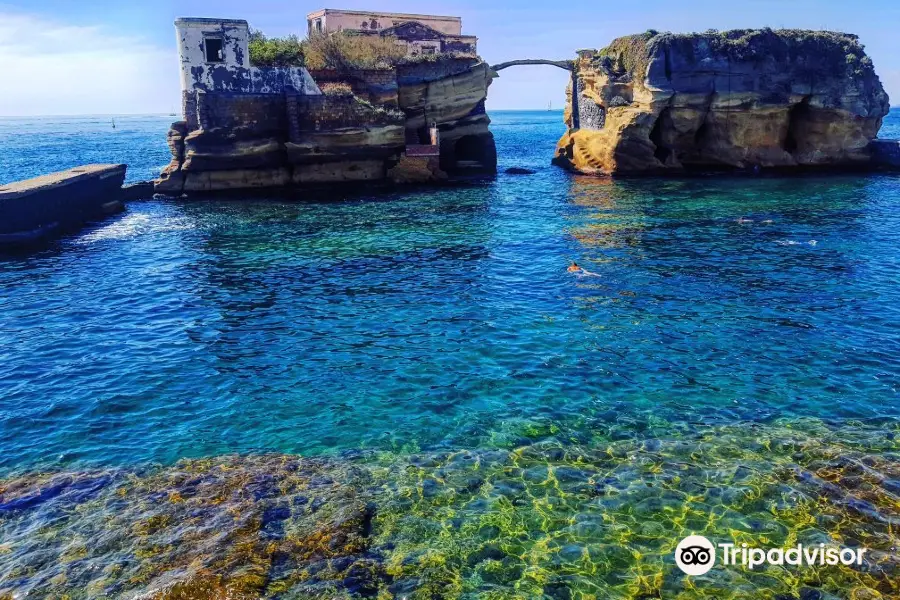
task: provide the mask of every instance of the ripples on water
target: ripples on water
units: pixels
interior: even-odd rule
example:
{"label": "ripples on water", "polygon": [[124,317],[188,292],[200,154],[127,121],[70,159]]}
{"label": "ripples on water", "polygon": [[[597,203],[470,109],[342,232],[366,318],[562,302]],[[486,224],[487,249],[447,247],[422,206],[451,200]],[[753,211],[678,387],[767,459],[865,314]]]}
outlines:
{"label": "ripples on water", "polygon": [[[898,363],[900,179],[895,175],[614,181],[573,176],[546,164],[561,128],[558,113],[499,113],[493,118],[502,167],[523,165],[539,172],[461,187],[370,196],[349,193],[295,203],[273,200],[145,201],[36,255],[0,259],[0,470],[10,474],[45,468],[69,470],[62,488],[30,474],[0,485],[0,533],[0,589],[101,589],[111,597],[129,590],[157,589],[190,561],[164,549],[185,546],[180,501],[158,504],[175,490],[197,511],[224,504],[259,519],[233,532],[247,548],[240,560],[220,556],[214,542],[191,550],[209,558],[204,571],[189,571],[206,590],[239,578],[228,565],[257,564],[263,581],[241,581],[252,596],[301,585],[295,575],[317,559],[332,561],[307,594],[323,597],[325,578],[345,593],[370,593],[347,583],[349,565],[366,564],[373,589],[413,597],[657,597],[697,598],[666,556],[686,530],[787,542],[798,537],[865,543],[881,552],[867,576],[839,569],[800,583],[781,571],[726,583],[732,572],[715,568],[708,594],[750,598],[872,587],[893,598],[894,544]],[[77,504],[83,516],[54,521],[58,536],[91,538],[112,511],[133,534],[81,554],[73,567],[36,568],[31,527]],[[346,520],[314,519],[297,494],[352,516],[347,545],[330,550],[278,546],[290,566],[263,552],[272,508],[289,503],[280,540],[321,539],[323,526],[343,530]],[[268,453],[269,458],[231,459],[250,481],[270,475],[284,486],[250,499],[216,475],[220,459],[144,473],[135,466],[227,454]],[[138,174],[155,170],[168,118],[136,125],[134,148],[153,147],[154,154],[105,158],[136,164]],[[310,495],[310,470],[331,472],[335,481]],[[320,455],[281,474],[286,454]],[[600,276],[580,278],[564,272],[571,259]],[[103,568],[124,559],[123,571],[92,576],[91,559]],[[11,502],[23,498],[39,509],[24,512]],[[376,506],[355,514],[346,502]],[[63,572],[71,583],[45,587]],[[47,542],[50,554],[72,551]]]}

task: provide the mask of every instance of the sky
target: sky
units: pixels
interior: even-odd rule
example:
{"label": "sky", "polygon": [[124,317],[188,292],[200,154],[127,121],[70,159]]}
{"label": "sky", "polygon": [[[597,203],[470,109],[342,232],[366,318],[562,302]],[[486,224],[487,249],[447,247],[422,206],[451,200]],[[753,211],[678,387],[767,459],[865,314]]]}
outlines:
{"label": "sky", "polygon": [[[153,113],[175,113],[181,101],[173,21],[180,16],[241,18],[271,36],[306,33],[306,14],[323,7],[456,15],[462,17],[464,33],[478,36],[479,53],[491,64],[522,58],[571,59],[577,49],[604,47],[613,37],[652,29],[679,32],[758,27],[844,30],[859,35],[894,105],[900,105],[900,54],[897,40],[900,33],[900,3],[896,0],[868,0],[860,3],[828,0],[702,0],[607,2],[572,0],[562,3],[528,0],[442,0],[430,2],[342,0],[330,5],[294,0],[170,0],[124,2],[120,0],[48,0],[0,1],[0,116]],[[569,74],[552,66],[528,66],[503,70],[489,89],[488,109],[562,108]]]}

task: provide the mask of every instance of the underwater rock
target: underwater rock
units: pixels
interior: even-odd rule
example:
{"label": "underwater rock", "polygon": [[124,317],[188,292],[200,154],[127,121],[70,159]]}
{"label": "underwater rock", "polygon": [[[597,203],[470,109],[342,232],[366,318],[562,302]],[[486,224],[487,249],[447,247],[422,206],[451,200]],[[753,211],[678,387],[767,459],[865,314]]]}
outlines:
{"label": "underwater rock", "polygon": [[[689,434],[655,435],[652,444],[640,439],[608,440],[563,447],[549,439],[511,450],[458,449],[405,455],[380,452],[319,459],[280,455],[229,456],[183,461],[171,466],[144,469],[26,474],[0,481],[0,596],[93,598],[114,597],[160,600],[216,598],[254,599],[461,598],[686,598],[708,593],[722,598],[779,597],[807,600],[900,597],[900,558],[895,530],[900,520],[900,504],[886,482],[900,479],[899,444],[878,427],[798,422],[700,427]],[[777,547],[796,543],[864,545],[871,550],[862,568],[815,566],[804,569],[801,582],[792,570],[748,571],[718,565],[703,578],[683,578],[671,560],[673,544],[690,531]],[[567,426],[558,423],[554,430],[565,436]]]}

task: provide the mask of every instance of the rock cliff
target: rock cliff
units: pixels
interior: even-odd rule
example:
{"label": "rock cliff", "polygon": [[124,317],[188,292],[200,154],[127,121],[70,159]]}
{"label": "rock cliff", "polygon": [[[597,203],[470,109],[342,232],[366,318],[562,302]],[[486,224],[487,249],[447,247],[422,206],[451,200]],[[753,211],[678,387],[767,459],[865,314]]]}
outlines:
{"label": "rock cliff", "polygon": [[[496,153],[484,103],[493,72],[479,59],[450,58],[403,66],[380,74],[362,73],[341,91],[315,95],[296,94],[197,93],[189,108],[196,111],[196,126],[192,129],[188,120],[173,124],[167,138],[173,158],[154,186],[158,193],[174,194],[236,190],[252,188],[276,188],[338,182],[436,180],[450,174],[474,172],[493,173],[496,169]],[[436,125],[440,133],[440,159],[424,158],[405,157],[407,147],[430,143],[430,126]]]}
{"label": "rock cliff", "polygon": [[761,29],[694,34],[648,33],[618,38],[601,51],[580,51],[568,93],[570,101],[565,117],[569,130],[559,142],[554,162],[580,172],[594,174],[681,172],[687,170],[786,168],[865,165],[870,159],[870,144],[889,109],[888,98],[858,37],[844,33]]}

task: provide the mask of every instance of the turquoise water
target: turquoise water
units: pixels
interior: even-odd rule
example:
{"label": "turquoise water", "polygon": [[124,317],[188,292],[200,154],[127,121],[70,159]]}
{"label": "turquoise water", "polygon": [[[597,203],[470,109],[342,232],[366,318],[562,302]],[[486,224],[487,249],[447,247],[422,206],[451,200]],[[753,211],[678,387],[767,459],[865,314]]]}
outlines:
{"label": "turquoise water", "polygon": [[[894,561],[895,479],[900,477],[895,440],[900,409],[900,175],[610,180],[574,176],[547,164],[562,129],[560,113],[493,113],[501,170],[514,165],[538,171],[458,187],[377,194],[342,192],[295,202],[280,200],[146,200],[35,255],[0,258],[0,472],[25,476],[7,485],[6,503],[23,489],[49,489],[37,469],[63,470],[110,492],[61,524],[55,520],[65,503],[6,520],[0,484],[0,531],[13,541],[6,565],[0,542],[0,599],[7,584],[47,592],[51,574],[32,576],[37,550],[28,534],[36,524],[53,522],[60,539],[91,538],[113,514],[148,537],[148,496],[190,497],[179,472],[218,472],[218,463],[178,463],[179,459],[241,454],[251,463],[228,467],[285,481],[307,469],[347,473],[346,460],[371,470],[367,484],[347,483],[353,490],[380,490],[373,537],[380,571],[374,589],[401,596],[397,582],[413,577],[411,597],[658,597],[695,598],[665,556],[683,531],[760,531],[782,542],[812,534],[866,542]],[[132,180],[148,178],[167,162],[164,137],[169,118],[118,118],[115,133],[102,118],[0,122],[0,144],[11,159],[0,166],[0,182],[93,160],[129,162]],[[123,584],[117,571],[98,584],[109,597],[146,586],[183,563],[166,554],[172,536],[146,550],[119,539],[98,550],[98,565],[137,555],[158,572]],[[720,585],[713,596],[800,597],[803,583],[773,574]],[[127,481],[131,470],[149,463],[163,467],[133,500],[108,482]],[[891,597],[893,571],[873,569],[853,582]],[[284,472],[284,464],[251,457],[299,454],[321,462]],[[269,596],[298,583],[271,564],[265,579]],[[82,591],[96,573],[73,566],[67,580]],[[598,501],[594,489],[605,476],[619,498]],[[176,502],[158,519],[180,523],[188,506]],[[816,587],[834,594],[849,583],[823,575]],[[876,474],[850,486],[852,462]],[[573,277],[565,269],[573,259],[597,276]],[[641,552],[611,559],[611,541]],[[811,482],[834,482],[845,494],[837,496]],[[17,135],[25,128],[45,141],[35,145]],[[336,574],[344,594],[362,593]],[[467,456],[483,470],[474,484]],[[900,131],[895,110],[884,132]],[[695,506],[677,519],[672,509]],[[470,540],[492,527],[476,547]],[[799,469],[816,477],[793,479]]]}
{"label": "turquoise water", "polygon": [[[309,199],[305,204],[276,201],[146,201],[35,256],[0,259],[3,413],[1,469],[49,463],[127,464],[247,451],[318,453],[353,448],[419,449],[479,445],[511,434],[517,422],[620,421],[625,435],[642,436],[653,423],[724,423],[796,415],[866,419],[897,416],[900,217],[897,176],[607,181],[573,176],[546,164],[561,127],[556,112],[496,114],[493,118],[501,164],[536,168],[534,176],[500,175],[494,182],[441,190]],[[134,119],[147,144],[161,145],[163,119]],[[97,120],[80,129],[73,120],[57,124],[75,141],[91,134]],[[574,259],[600,277],[574,278],[564,269]]]}

